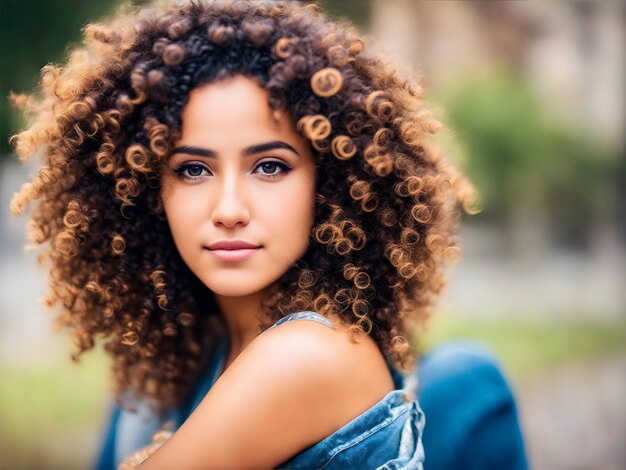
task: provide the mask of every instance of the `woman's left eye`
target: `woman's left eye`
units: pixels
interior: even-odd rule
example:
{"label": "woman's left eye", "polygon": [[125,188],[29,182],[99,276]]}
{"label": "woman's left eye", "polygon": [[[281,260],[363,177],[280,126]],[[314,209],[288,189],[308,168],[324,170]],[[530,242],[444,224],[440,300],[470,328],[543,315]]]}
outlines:
{"label": "woman's left eye", "polygon": [[291,168],[285,164],[281,162],[275,161],[267,161],[259,164],[256,169],[260,170],[260,174],[267,177],[272,178],[278,177],[289,172]]}

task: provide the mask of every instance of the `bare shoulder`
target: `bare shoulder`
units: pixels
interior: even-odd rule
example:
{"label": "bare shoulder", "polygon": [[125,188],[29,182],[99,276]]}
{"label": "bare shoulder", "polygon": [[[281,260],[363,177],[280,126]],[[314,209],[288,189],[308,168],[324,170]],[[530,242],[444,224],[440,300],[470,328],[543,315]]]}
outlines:
{"label": "bare shoulder", "polygon": [[[285,323],[263,333],[252,342],[250,354],[257,354],[261,361],[263,357],[280,358],[278,362],[284,366],[283,370],[295,381],[305,383],[309,386],[314,386],[315,379],[331,381],[338,388],[334,391],[336,399],[343,393],[355,393],[362,397],[367,396],[370,391],[372,396],[379,395],[384,390],[384,394],[393,389],[393,382],[384,359],[375,341],[370,337],[366,336],[354,341],[347,327],[335,322],[332,328],[315,321],[300,320]],[[309,374],[303,374],[303,367]]]}
{"label": "bare shoulder", "polygon": [[[309,389],[327,389],[330,402],[322,403],[325,408],[343,422],[350,416],[355,417],[382,398],[387,393],[393,389],[393,381],[383,356],[374,340],[369,337],[362,337],[356,341],[352,339],[348,328],[336,322],[333,329],[316,321],[299,320],[285,323],[263,333],[252,344],[251,354],[258,354],[259,360],[273,360],[283,370],[289,380],[302,384]],[[338,405],[336,410],[332,410],[333,402]]]}
{"label": "bare shoulder", "polygon": [[[242,357],[241,367],[259,368],[270,372],[267,378],[271,382],[266,386],[275,397],[282,397],[277,405],[299,417],[302,426],[300,438],[302,449],[328,436],[375,404],[393,389],[393,380],[383,357],[375,341],[368,336],[353,342],[348,328],[337,323],[332,328],[315,321],[300,320],[285,323],[263,333],[250,344],[246,357]],[[285,400],[285,391],[290,397]]]}
{"label": "bare shoulder", "polygon": [[357,342],[351,341],[349,330],[339,324],[332,328],[314,321],[301,320],[284,323],[261,334],[241,353],[223,374],[190,417],[166,444],[153,456],[154,468],[164,468],[175,463],[190,468],[274,468],[311,445],[325,438],[381,400],[394,386],[383,357],[374,341],[366,337]]}

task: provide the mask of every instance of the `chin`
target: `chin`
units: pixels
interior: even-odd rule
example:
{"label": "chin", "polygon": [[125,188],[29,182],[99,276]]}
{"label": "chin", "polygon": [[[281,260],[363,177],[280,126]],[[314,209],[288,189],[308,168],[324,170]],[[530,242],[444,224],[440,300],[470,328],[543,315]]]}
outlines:
{"label": "chin", "polygon": [[236,282],[225,282],[204,282],[205,285],[216,295],[224,297],[244,297],[256,294],[268,287],[269,283],[267,284],[248,283],[240,281]]}

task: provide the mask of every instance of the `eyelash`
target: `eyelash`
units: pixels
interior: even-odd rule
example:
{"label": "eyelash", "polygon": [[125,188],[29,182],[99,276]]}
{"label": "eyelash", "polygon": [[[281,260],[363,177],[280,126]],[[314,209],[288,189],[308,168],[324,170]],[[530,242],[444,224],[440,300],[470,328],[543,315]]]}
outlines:
{"label": "eyelash", "polygon": [[[206,167],[203,164],[194,162],[182,163],[178,168],[173,170],[177,175],[178,178],[182,180],[197,180],[199,176],[194,177],[185,175],[185,171],[191,168],[201,168],[208,171]],[[265,164],[274,164],[283,171],[275,174],[263,174],[265,178],[274,179],[289,173],[292,169],[288,165],[282,162],[274,160],[267,160],[262,162],[257,165],[256,169],[260,167]]]}

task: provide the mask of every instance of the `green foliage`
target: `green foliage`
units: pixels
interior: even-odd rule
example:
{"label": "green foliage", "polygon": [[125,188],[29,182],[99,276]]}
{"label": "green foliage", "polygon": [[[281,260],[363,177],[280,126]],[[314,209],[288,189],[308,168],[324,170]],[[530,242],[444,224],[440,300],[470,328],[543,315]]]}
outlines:
{"label": "green foliage", "polygon": [[307,0],[312,3],[316,3],[322,7],[323,11],[327,13],[330,17],[340,19],[348,19],[362,31],[367,29],[370,19],[370,6],[369,2],[361,0]]}
{"label": "green foliage", "polygon": [[120,3],[120,0],[100,0],[96,1],[74,0],[1,0],[0,9],[0,156],[10,152],[8,141],[9,136],[19,131],[25,123],[18,113],[12,109],[7,98],[10,90],[19,93],[31,93],[37,84],[41,68],[49,63],[59,63],[64,61],[72,44],[80,39],[82,28],[89,22],[95,21],[103,15],[111,14]]}
{"label": "green foliage", "polygon": [[553,224],[568,231],[582,229],[593,218],[613,210],[615,184],[610,177],[618,164],[617,152],[606,148],[592,139],[584,129],[576,129],[551,113],[546,104],[538,100],[528,84],[520,75],[506,69],[497,69],[478,78],[464,77],[435,91],[434,101],[443,105],[447,112],[446,121],[454,134],[453,138],[460,147],[454,150],[464,153],[468,173],[480,193],[484,211],[480,217],[501,222],[508,222],[516,207],[522,204],[546,211]]}

